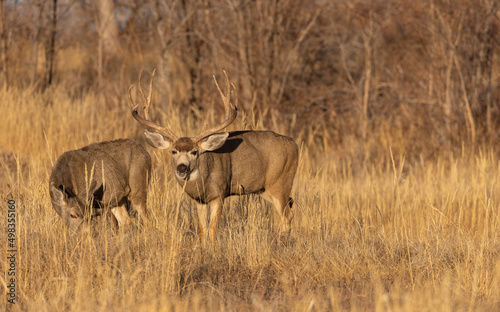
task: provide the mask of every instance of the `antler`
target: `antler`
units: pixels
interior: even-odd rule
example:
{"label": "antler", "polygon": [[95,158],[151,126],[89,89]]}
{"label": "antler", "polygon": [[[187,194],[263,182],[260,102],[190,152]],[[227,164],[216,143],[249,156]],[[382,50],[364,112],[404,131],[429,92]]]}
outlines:
{"label": "antler", "polygon": [[[227,89],[226,90],[226,95],[223,94],[214,75],[214,81],[219,92],[225,107],[225,116],[226,120],[220,125],[210,129],[204,131],[192,138],[193,142],[197,143],[199,141],[215,133],[216,133],[230,125],[233,122],[237,115],[237,104],[238,100],[236,88],[235,88],[234,84],[230,83],[227,75],[225,71],[223,71],[226,78]],[[231,85],[233,87],[235,98],[235,104],[233,105],[230,101],[230,89]]]}
{"label": "antler", "polygon": [[156,67],[153,71],[150,82],[148,97],[146,98],[142,89],[141,84],[142,70],[139,76],[138,86],[142,98],[144,103],[143,109],[145,118],[142,118],[138,113],[138,104],[135,104],[132,98],[131,91],[133,84],[129,88],[129,98],[132,108],[132,115],[138,122],[169,138],[174,142],[178,140],[178,137],[167,127],[162,127],[150,121],[149,114],[149,108],[151,104],[153,80],[155,75]]}

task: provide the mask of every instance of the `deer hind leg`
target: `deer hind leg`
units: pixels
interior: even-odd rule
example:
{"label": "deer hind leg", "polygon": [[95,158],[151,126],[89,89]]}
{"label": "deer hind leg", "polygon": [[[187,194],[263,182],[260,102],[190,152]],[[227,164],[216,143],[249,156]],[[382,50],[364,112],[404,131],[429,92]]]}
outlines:
{"label": "deer hind leg", "polygon": [[[129,186],[130,184],[130,192],[128,198],[131,204],[131,213],[137,212],[140,221],[148,221],[150,218],[150,216],[147,205],[147,195],[150,176],[151,170],[144,171],[142,166],[132,166],[130,173]],[[150,168],[150,162],[149,165]]]}
{"label": "deer hind leg", "polygon": [[129,197],[129,200],[131,204],[131,213],[137,212],[139,220],[141,221],[145,221],[147,222],[150,218],[149,213],[147,207],[147,194],[144,190],[144,192],[136,192],[135,195],[132,191]]}
{"label": "deer hind leg", "polygon": [[127,211],[125,202],[119,206],[111,209],[112,214],[113,214],[117,221],[120,229],[123,229],[129,226],[131,222],[131,220]]}
{"label": "deer hind leg", "polygon": [[280,236],[284,237],[288,237],[291,230],[291,222],[293,218],[293,213],[291,209],[293,202],[292,198],[291,198],[286,195],[280,194],[277,192],[273,193],[272,190],[267,190],[261,195],[265,199],[271,202],[275,208],[279,216],[279,221],[278,232]]}
{"label": "deer hind leg", "polygon": [[139,221],[145,221],[147,222],[150,218],[147,204],[148,190],[148,186],[147,181],[138,181],[139,185],[133,188],[130,192],[128,198],[130,202],[131,206],[130,212],[133,214],[137,211]]}

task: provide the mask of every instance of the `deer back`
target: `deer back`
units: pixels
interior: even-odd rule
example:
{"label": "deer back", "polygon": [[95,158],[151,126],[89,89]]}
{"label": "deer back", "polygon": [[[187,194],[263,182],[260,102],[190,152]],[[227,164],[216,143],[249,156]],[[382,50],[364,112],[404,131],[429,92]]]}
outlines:
{"label": "deer back", "polygon": [[[185,190],[188,195],[201,202],[209,202],[217,197],[225,197],[231,195],[258,193],[262,192],[268,187],[287,179],[293,180],[298,165],[298,148],[293,139],[268,131],[235,131],[229,133],[227,140],[222,147],[214,151],[202,153],[198,158],[199,177],[185,182]],[[178,179],[179,183],[184,186],[184,181]]]}
{"label": "deer back", "polygon": [[[150,156],[144,148],[131,140],[125,139],[96,143],[80,149],[66,152],[59,157],[54,166],[50,178],[49,183],[59,189],[63,190],[69,198],[74,198],[83,214],[87,212],[89,200],[92,198],[97,205],[93,208],[99,208],[106,205],[116,206],[121,203],[128,194],[134,182],[129,179],[131,170],[140,170],[149,176],[151,168]],[[53,206],[58,211],[58,207]]]}

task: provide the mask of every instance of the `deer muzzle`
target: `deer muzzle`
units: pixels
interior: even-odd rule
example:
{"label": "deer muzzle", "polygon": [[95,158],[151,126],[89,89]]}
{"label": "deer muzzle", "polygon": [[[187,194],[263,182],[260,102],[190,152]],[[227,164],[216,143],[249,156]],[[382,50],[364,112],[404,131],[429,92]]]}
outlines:
{"label": "deer muzzle", "polygon": [[177,168],[176,173],[178,177],[185,180],[186,179],[189,177],[189,172],[188,168],[185,164],[181,164],[177,166]]}

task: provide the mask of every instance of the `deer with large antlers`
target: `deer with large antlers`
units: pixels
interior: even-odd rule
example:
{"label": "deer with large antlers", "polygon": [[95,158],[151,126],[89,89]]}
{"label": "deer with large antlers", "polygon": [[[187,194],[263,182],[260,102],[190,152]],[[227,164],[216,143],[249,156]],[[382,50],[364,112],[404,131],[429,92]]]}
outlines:
{"label": "deer with large antlers", "polygon": [[[222,130],[233,122],[237,115],[237,98],[236,89],[225,74],[227,87],[226,94],[222,92],[214,76],[214,81],[225,108],[225,121],[216,127],[206,130],[193,137],[178,137],[167,127],[158,126],[149,119],[154,72],[152,73],[148,97],[146,98],[139,82],[139,90],[144,103],[144,118],[138,114],[138,104],[134,104],[131,93],[132,86],[128,89],[133,118],[154,132],[145,130],[145,135],[149,144],[156,148],[168,150],[171,154],[171,163],[176,179],[188,195],[196,201],[199,223],[199,234],[202,247],[206,245],[208,231],[211,246],[214,246],[217,228],[225,198],[232,195],[259,194],[273,204],[279,216],[279,234],[283,237],[288,237],[293,216],[291,209],[293,201],[290,195],[298,164],[298,147],[293,139],[270,131],[238,131],[226,132]],[[235,101],[234,106],[230,101],[231,85],[234,91]]]}

